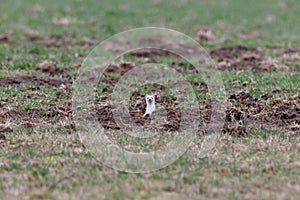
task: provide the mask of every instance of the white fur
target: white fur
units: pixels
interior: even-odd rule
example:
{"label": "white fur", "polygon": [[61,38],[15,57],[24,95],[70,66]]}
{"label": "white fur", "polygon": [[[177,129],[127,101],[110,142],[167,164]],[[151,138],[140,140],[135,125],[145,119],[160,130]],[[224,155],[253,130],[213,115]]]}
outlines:
{"label": "white fur", "polygon": [[153,95],[146,95],[145,99],[146,101],[146,111],[144,115],[145,117],[148,113],[149,115],[152,114],[155,110],[155,96]]}

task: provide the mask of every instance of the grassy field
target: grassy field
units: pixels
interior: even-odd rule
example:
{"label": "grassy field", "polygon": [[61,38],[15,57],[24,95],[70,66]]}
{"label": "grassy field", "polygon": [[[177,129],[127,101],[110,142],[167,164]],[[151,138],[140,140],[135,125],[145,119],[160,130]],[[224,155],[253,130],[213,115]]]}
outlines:
{"label": "grassy field", "polygon": [[[105,1],[87,0],[49,1],[45,2],[34,0],[20,1],[15,0],[0,2],[0,199],[297,199],[300,195],[300,86],[300,34],[299,17],[300,4],[296,0],[278,1],[280,0],[248,1],[231,0],[217,1],[176,0],[172,1],[153,0],[145,1]],[[95,46],[100,42],[119,32],[134,28],[152,26],[169,28],[182,32],[195,39],[209,52],[222,76],[227,98],[225,122],[219,142],[206,158],[199,159],[199,141],[205,132],[205,128],[198,131],[197,138],[186,153],[171,165],[151,173],[134,174],[117,171],[98,162],[87,150],[80,140],[72,116],[72,83],[81,64]],[[130,65],[149,61],[164,64],[175,68],[179,66],[188,67],[187,63],[174,56],[161,52],[150,52],[142,54],[129,54],[124,57],[127,64],[117,63],[105,77],[104,82],[97,87],[98,94],[97,105],[99,123],[111,130],[117,129],[109,114],[111,107],[103,106],[115,83]],[[197,73],[190,73],[186,78],[192,82],[204,114],[204,124],[209,122],[206,117],[210,114],[206,85]],[[129,109],[133,117],[137,118],[137,123],[146,125],[147,121],[140,120],[138,111],[144,109],[143,97],[150,89],[141,87],[133,96]],[[148,147],[160,147],[165,145],[163,139],[151,145],[146,142],[129,140],[119,132],[115,140],[132,150],[139,150],[139,146]],[[173,98],[167,94],[161,100],[162,104]],[[176,121],[169,126],[176,127]]]}

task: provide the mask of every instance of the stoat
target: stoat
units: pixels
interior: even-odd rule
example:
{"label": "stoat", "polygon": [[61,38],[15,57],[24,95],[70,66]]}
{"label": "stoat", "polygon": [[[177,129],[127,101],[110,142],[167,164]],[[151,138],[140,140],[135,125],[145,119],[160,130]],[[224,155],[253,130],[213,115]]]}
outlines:
{"label": "stoat", "polygon": [[152,114],[155,110],[155,95],[147,95],[145,96],[146,104],[146,111],[144,115],[145,117],[148,113],[149,115]]}

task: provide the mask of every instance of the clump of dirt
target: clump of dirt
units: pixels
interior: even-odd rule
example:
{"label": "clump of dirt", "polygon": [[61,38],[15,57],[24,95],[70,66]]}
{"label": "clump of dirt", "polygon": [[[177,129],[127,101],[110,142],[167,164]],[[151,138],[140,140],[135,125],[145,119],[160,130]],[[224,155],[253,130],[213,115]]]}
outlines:
{"label": "clump of dirt", "polygon": [[12,41],[10,39],[12,35],[12,32],[11,31],[7,31],[1,34],[0,35],[0,43],[9,43]]}
{"label": "clump of dirt", "polygon": [[52,61],[44,61],[38,65],[36,69],[41,72],[46,73],[52,76],[55,75],[63,74],[63,70],[62,70],[57,67],[57,63]]}
{"label": "clump of dirt", "polygon": [[1,77],[0,80],[0,86],[9,86],[9,85],[13,86],[17,86],[23,84],[31,84],[33,83],[37,85],[45,85],[58,87],[59,86],[69,84],[71,83],[71,80],[62,80],[46,78],[42,78],[29,76],[17,76],[13,77]]}
{"label": "clump of dirt", "polygon": [[226,112],[225,123],[223,128],[223,132],[233,134],[233,135],[244,136],[246,135],[246,130],[244,113],[242,112],[240,108],[236,107],[229,107]]}
{"label": "clump of dirt", "polygon": [[95,105],[97,118],[102,127],[108,129],[120,129],[116,123],[113,116],[112,110],[112,106],[109,104],[104,103],[100,102],[95,102]]}
{"label": "clump of dirt", "polygon": [[0,142],[2,140],[6,140],[6,137],[4,133],[1,133],[2,131],[0,133]]}
{"label": "clump of dirt", "polygon": [[188,73],[199,74],[199,77],[200,75],[198,71],[196,69],[192,64],[182,63],[183,62],[175,63],[177,62],[172,62],[170,67],[175,69],[175,70],[181,74],[186,73]]}
{"label": "clump of dirt", "polygon": [[7,144],[6,137],[5,133],[2,133],[1,129],[0,131],[0,146],[5,146],[6,142]]}
{"label": "clump of dirt", "polygon": [[215,40],[215,37],[211,29],[212,28],[206,27],[202,27],[198,29],[195,39],[198,41],[211,41]]}
{"label": "clump of dirt", "polygon": [[82,38],[82,40],[76,43],[76,45],[83,46],[87,47],[96,45],[96,43],[95,39],[87,38],[89,37],[86,37]]}
{"label": "clump of dirt", "polygon": [[263,60],[262,60],[261,64],[261,68],[266,70],[271,69],[280,70],[284,69],[287,70],[290,68],[287,65],[283,64],[281,64],[278,60],[271,57],[268,57]]}
{"label": "clump of dirt", "polygon": [[283,99],[279,98],[273,99],[267,103],[267,110],[269,110],[270,111],[268,116],[269,116],[273,123],[277,124],[281,126],[285,126],[300,125],[300,109],[299,107],[300,99],[299,95],[294,95],[294,96],[287,99]]}
{"label": "clump of dirt", "polygon": [[229,97],[229,105],[227,106],[225,119],[225,123],[223,128],[223,132],[224,132],[240,136],[245,136],[247,132],[246,129],[246,122],[248,110],[247,108],[254,106],[253,104],[254,100],[253,97],[250,93],[242,92],[241,93],[235,94],[231,94]]}

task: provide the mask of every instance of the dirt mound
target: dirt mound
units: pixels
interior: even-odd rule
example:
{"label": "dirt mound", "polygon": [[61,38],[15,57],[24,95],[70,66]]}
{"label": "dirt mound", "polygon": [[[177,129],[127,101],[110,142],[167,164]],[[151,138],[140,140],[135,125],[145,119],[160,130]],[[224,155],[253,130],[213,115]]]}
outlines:
{"label": "dirt mound", "polygon": [[64,71],[61,69],[57,67],[57,63],[52,61],[43,61],[43,62],[39,64],[36,68],[36,70],[37,70],[50,75],[52,76],[59,75],[64,75]]}
{"label": "dirt mound", "polygon": [[283,69],[288,70],[289,68],[288,66],[282,63],[276,59],[269,56],[265,57],[258,49],[249,47],[239,46],[232,46],[230,47],[225,47],[217,49],[211,51],[210,54],[216,61],[217,69],[222,70],[241,70],[248,67],[257,72],[260,72],[274,70],[281,70]]}
{"label": "dirt mound", "polygon": [[28,42],[32,43],[41,44],[39,45],[44,45],[49,48],[61,48],[66,47],[70,45],[68,41],[63,40],[59,37],[55,36],[50,36],[49,38],[45,38],[37,36],[31,36],[30,38],[29,36]]}
{"label": "dirt mound", "polygon": [[294,131],[300,130],[300,109],[299,107],[300,99],[299,95],[296,95],[287,99],[267,97],[266,98],[267,101],[261,101],[253,97],[253,95],[247,92],[242,92],[235,94],[230,94],[229,99],[230,104],[227,109],[224,130],[230,133],[241,135],[245,135],[247,132],[247,128],[252,127],[256,125],[267,127],[276,127]]}
{"label": "dirt mound", "polygon": [[108,129],[120,129],[116,123],[113,116],[112,110],[112,106],[108,104],[102,104],[101,102],[97,102],[95,103],[96,111],[97,118],[102,127]]}
{"label": "dirt mound", "polygon": [[72,119],[71,102],[67,102],[62,105],[56,105],[54,104],[44,108],[21,109],[4,108],[0,108],[0,132],[7,132],[12,131],[14,126],[19,126],[30,127],[44,125],[48,123],[53,125],[57,123],[61,123],[63,121],[67,118],[69,118],[71,123],[63,124],[63,126],[67,126],[74,130],[75,126],[71,119]]}
{"label": "dirt mound", "polygon": [[0,43],[11,43],[12,41],[11,42],[11,37],[13,33],[11,31],[7,31],[1,34],[0,35]]}
{"label": "dirt mound", "polygon": [[71,80],[62,80],[46,78],[33,77],[29,76],[16,76],[14,77],[0,77],[0,86],[9,86],[9,85],[13,86],[17,86],[23,84],[29,84],[42,85],[55,86],[57,87],[62,85],[63,84],[70,84],[71,82]]}
{"label": "dirt mound", "polygon": [[2,133],[0,133],[0,140],[5,140],[6,138],[6,136]]}
{"label": "dirt mound", "polygon": [[150,48],[145,48],[147,49],[143,49],[130,52],[130,55],[138,57],[145,57],[152,58],[156,56],[164,56],[175,55],[171,53],[171,52],[160,49]]}
{"label": "dirt mound", "polygon": [[211,41],[215,40],[215,37],[211,28],[206,26],[202,26],[204,27],[200,27],[197,32],[195,39],[198,41]]}
{"label": "dirt mound", "polygon": [[211,51],[210,54],[213,58],[217,60],[217,68],[221,70],[239,70],[244,68],[245,67],[250,67],[254,69],[254,70],[263,71],[260,67],[260,63],[263,59],[261,53],[255,48],[246,47],[242,46],[232,46],[230,47],[225,47],[217,49]]}
{"label": "dirt mound", "polygon": [[245,54],[253,53],[255,54],[259,54],[259,51],[255,48],[240,46],[231,46],[229,47],[224,47],[217,49],[211,51],[210,54],[211,56],[216,57],[222,59],[235,59],[240,57]]}

